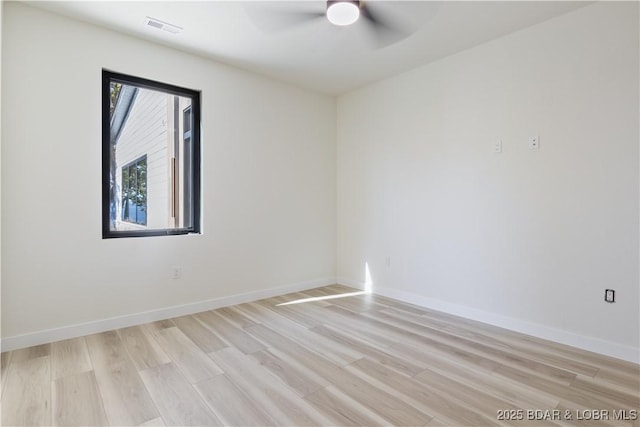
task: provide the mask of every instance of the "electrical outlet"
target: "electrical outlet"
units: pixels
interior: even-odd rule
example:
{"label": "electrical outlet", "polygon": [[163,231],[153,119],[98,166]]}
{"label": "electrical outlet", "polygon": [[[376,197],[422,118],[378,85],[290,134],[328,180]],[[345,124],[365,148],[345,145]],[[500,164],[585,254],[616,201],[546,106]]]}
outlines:
{"label": "electrical outlet", "polygon": [[605,289],[605,294],[604,298],[605,302],[611,303],[615,303],[615,290],[611,289]]}
{"label": "electrical outlet", "polygon": [[172,270],[172,279],[177,280],[175,279],[180,279],[182,275],[182,268],[180,267],[173,267]]}
{"label": "electrical outlet", "polygon": [[539,136],[532,136],[534,137],[529,137],[528,144],[529,149],[532,150],[539,150],[540,146]]}
{"label": "electrical outlet", "polygon": [[494,144],[494,152],[497,153],[501,153],[502,151],[502,141],[501,139],[497,139]]}

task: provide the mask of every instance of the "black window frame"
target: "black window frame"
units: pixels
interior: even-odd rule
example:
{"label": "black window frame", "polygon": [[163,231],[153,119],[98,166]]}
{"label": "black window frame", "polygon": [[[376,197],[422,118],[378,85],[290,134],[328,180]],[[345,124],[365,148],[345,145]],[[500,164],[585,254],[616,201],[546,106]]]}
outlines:
{"label": "black window frame", "polygon": [[[102,239],[133,237],[144,237],[195,234],[201,234],[201,189],[201,132],[200,128],[201,116],[200,91],[185,88],[173,85],[103,69],[102,74]],[[189,166],[192,177],[192,198],[190,206],[191,222],[190,227],[158,229],[122,230],[112,230],[110,226],[111,214],[111,151],[110,86],[112,82],[134,86],[138,88],[154,90],[191,99],[191,144],[192,154]]]}

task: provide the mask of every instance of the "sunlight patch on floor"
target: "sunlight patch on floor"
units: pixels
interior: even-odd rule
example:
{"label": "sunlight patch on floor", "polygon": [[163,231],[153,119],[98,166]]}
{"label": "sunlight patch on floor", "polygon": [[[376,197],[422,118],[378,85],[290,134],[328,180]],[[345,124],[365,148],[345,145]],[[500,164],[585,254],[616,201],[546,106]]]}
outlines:
{"label": "sunlight patch on floor", "polygon": [[367,294],[367,291],[359,291],[355,292],[346,293],[331,295],[305,298],[282,303],[276,305],[278,306],[283,306],[302,303],[327,300],[347,297]]}

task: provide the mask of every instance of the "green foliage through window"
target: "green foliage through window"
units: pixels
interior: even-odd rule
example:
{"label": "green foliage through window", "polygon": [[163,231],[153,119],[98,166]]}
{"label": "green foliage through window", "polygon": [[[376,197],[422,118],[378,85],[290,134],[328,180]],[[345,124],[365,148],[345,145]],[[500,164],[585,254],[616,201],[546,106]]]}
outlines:
{"label": "green foliage through window", "polygon": [[120,93],[122,87],[121,83],[112,82],[110,85],[110,118],[112,117],[117,103],[118,97]]}
{"label": "green foliage through window", "polygon": [[145,156],[127,165],[122,168],[122,220],[128,222],[143,225],[147,225],[147,158]]}

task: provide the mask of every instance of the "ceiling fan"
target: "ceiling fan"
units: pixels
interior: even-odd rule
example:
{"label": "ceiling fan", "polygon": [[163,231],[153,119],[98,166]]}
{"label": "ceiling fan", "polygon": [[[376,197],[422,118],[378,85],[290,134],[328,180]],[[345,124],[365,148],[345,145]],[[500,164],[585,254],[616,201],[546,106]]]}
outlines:
{"label": "ceiling fan", "polygon": [[337,26],[346,26],[354,24],[362,14],[364,18],[369,20],[375,24],[378,20],[371,13],[366,5],[358,0],[327,0],[326,16],[329,22]]}
{"label": "ceiling fan", "polygon": [[410,2],[396,1],[332,0],[328,0],[325,7],[319,2],[307,3],[303,9],[295,10],[296,7],[303,7],[299,2],[285,2],[280,4],[286,5],[277,10],[267,11],[263,9],[258,19],[260,27],[271,30],[269,32],[281,30],[300,25],[325,20],[337,27],[347,28],[352,27],[364,28],[374,40],[376,47],[381,48],[397,42],[409,36],[415,29],[401,25],[397,19],[398,12]]}

